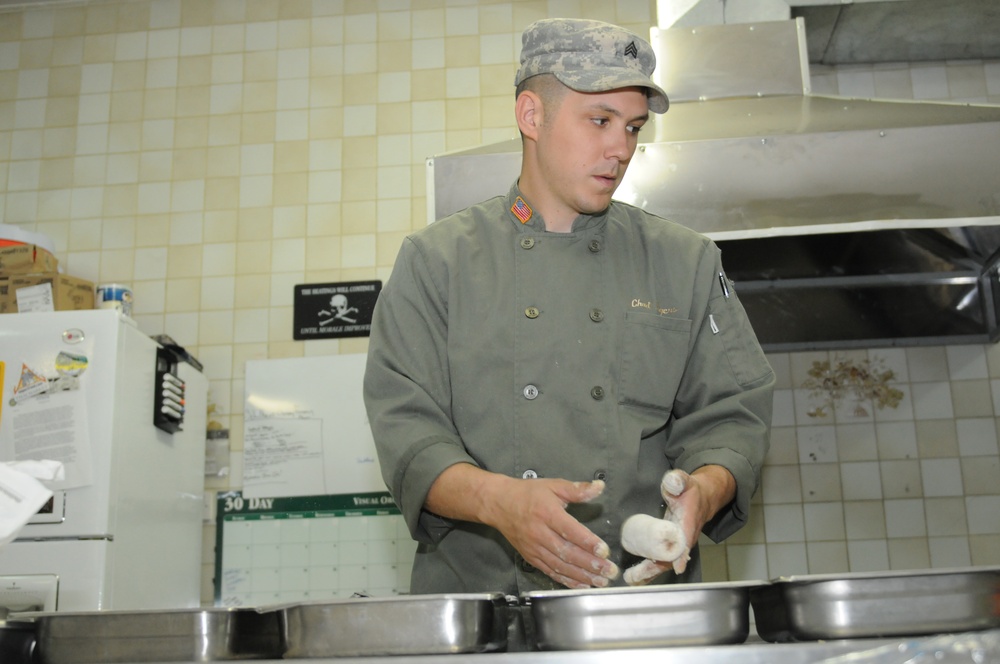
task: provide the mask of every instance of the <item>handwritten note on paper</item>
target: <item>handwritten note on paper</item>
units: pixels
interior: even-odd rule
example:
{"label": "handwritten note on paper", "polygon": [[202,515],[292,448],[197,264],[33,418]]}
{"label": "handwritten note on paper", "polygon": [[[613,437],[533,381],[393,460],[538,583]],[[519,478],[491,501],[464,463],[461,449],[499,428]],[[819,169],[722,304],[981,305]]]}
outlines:
{"label": "handwritten note on paper", "polygon": [[221,605],[229,607],[240,607],[244,605],[244,596],[250,593],[252,589],[252,583],[251,570],[247,569],[235,568],[237,569],[225,569],[222,576],[221,585]]}
{"label": "handwritten note on paper", "polygon": [[244,437],[244,496],[252,497],[319,495],[327,493],[324,476],[322,436],[322,420],[309,418],[268,418],[245,422]]}
{"label": "handwritten note on paper", "polygon": [[[385,491],[372,434],[366,415],[362,388],[366,362],[365,353],[251,361],[246,362],[246,399],[244,409],[245,443],[253,438],[248,428],[262,422],[310,419],[321,422],[322,461],[305,469],[310,473],[309,479],[292,476],[293,466],[285,464],[282,474],[283,488],[273,490],[277,485],[269,485],[267,494],[249,483],[244,483],[244,495],[257,498],[305,495],[299,485],[303,482],[315,482],[312,478],[318,467],[322,470],[326,489],[317,493],[339,494]],[[244,463],[250,468],[251,458],[247,456]]]}

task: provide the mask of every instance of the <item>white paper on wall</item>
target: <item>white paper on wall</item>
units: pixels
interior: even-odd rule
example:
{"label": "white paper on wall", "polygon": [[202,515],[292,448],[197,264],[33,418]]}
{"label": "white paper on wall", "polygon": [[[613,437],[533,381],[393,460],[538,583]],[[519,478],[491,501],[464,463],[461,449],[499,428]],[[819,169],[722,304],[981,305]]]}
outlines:
{"label": "white paper on wall", "polygon": [[243,495],[247,497],[275,497],[372,492],[385,490],[363,401],[362,387],[366,354],[341,355],[250,361],[246,365],[244,424]]}

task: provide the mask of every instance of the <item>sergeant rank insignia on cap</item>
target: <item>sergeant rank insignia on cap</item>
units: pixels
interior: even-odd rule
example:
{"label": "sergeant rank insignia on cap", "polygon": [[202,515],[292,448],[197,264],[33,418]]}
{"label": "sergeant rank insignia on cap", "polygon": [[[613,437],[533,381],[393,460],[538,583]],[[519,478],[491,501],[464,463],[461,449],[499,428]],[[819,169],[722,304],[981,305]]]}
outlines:
{"label": "sergeant rank insignia on cap", "polygon": [[532,210],[519,195],[511,208],[512,213],[520,220],[522,224],[526,223],[532,218]]}

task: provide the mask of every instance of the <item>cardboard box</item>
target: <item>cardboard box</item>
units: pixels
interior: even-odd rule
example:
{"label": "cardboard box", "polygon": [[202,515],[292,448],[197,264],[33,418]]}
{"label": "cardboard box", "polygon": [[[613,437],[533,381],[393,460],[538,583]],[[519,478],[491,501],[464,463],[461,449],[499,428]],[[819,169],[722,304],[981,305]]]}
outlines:
{"label": "cardboard box", "polygon": [[93,283],[83,279],[51,272],[50,273],[5,276],[0,276],[0,313],[18,313],[18,308],[16,292],[21,288],[47,283],[51,284],[54,310],[81,310],[94,308],[95,296]]}
{"label": "cardboard box", "polygon": [[57,271],[58,261],[54,255],[38,245],[21,243],[0,239],[0,276],[6,276],[18,274],[39,273],[53,273]]}

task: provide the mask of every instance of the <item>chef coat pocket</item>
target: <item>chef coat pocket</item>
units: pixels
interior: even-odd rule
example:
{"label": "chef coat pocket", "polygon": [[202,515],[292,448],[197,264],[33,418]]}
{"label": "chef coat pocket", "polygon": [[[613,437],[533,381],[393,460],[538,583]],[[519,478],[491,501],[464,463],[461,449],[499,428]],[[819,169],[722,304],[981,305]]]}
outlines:
{"label": "chef coat pocket", "polygon": [[759,344],[749,321],[739,300],[734,298],[717,298],[709,303],[709,312],[718,335],[722,342],[728,362],[737,383],[743,387],[769,374],[772,370]]}
{"label": "chef coat pocket", "polygon": [[626,312],[621,357],[620,394],[619,403],[670,411],[685,367],[692,326],[691,320],[638,312]]}

